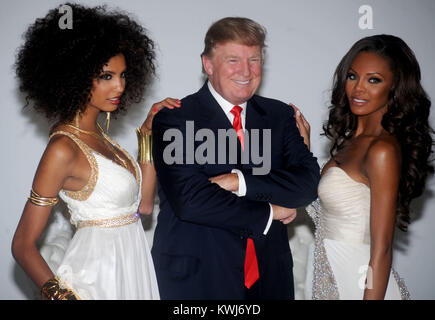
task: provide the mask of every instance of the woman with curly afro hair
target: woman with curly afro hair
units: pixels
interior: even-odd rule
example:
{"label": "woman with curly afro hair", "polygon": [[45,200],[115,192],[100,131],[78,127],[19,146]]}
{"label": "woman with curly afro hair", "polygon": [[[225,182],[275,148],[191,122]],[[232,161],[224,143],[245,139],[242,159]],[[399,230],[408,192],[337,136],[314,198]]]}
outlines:
{"label": "woman with curly afro hair", "polygon": [[[420,67],[413,52],[403,40],[391,35],[377,35],[364,38],[355,43],[342,59],[335,72],[329,118],[324,127],[325,135],[331,139],[330,159],[323,168],[321,181],[318,188],[319,200],[307,208],[309,214],[314,218],[316,229],[314,263],[308,266],[313,278],[312,294],[314,299],[406,299],[410,296],[403,281],[392,268],[392,252],[394,228],[395,224],[405,232],[410,221],[409,214],[411,200],[421,195],[428,175],[433,173],[433,167],[430,162],[433,142],[431,135],[433,131],[428,122],[431,103],[421,85]],[[297,123],[304,138],[308,138],[309,126],[300,115]]]}
{"label": "woman with curly afro hair", "polygon": [[[164,107],[179,107],[176,99],[167,99],[154,105],[138,134],[140,148],[139,165],[129,154],[110,138],[97,121],[100,112],[105,112],[109,121],[110,115],[125,111],[131,104],[140,102],[146,88],[155,72],[154,61],[154,42],[148,38],[144,29],[126,14],[108,10],[104,7],[88,8],[80,5],[68,3],[62,7],[70,8],[72,13],[72,28],[61,28],[59,21],[65,15],[56,7],[44,17],[36,20],[25,33],[25,42],[18,52],[16,68],[20,88],[26,95],[27,105],[31,102],[36,110],[45,114],[48,119],[57,121],[51,130],[50,138],[35,175],[30,196],[27,202],[13,239],[12,250],[16,260],[40,288],[43,298],[54,299],[160,299],[152,260],[139,215],[152,213],[156,175],[147,151],[153,115]],[[58,196],[66,202],[76,231],[57,270],[51,270],[37,249],[36,243],[46,225],[52,208],[58,201]]]}

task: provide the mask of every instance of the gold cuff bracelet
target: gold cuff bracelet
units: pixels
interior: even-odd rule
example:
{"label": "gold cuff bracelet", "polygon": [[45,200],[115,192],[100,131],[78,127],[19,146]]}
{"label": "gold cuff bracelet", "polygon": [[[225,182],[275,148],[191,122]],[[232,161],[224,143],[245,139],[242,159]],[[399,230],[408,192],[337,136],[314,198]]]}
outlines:
{"label": "gold cuff bracelet", "polygon": [[42,287],[41,290],[41,296],[43,299],[54,300],[80,300],[78,296],[70,289],[68,288],[64,288],[60,283],[58,278],[54,277],[46,282]]}
{"label": "gold cuff bracelet", "polygon": [[152,161],[152,134],[146,134],[148,133],[143,134],[141,130],[138,128],[136,128],[136,132],[138,141],[138,160],[139,164],[150,164]]}

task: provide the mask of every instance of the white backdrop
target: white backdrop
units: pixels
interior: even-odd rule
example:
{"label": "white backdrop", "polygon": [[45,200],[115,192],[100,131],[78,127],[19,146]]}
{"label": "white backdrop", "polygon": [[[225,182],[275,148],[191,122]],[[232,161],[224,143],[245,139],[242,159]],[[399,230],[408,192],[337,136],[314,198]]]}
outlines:
{"label": "white backdrop", "polygon": [[[272,1],[252,0],[126,0],[98,1],[78,1],[90,5],[108,4],[110,8],[118,7],[130,13],[148,29],[151,37],[157,44],[158,75],[144,103],[133,107],[127,115],[112,123],[111,132],[115,139],[131,153],[136,154],[136,139],[134,127],[140,125],[152,103],[168,96],[180,98],[199,89],[202,83],[200,54],[203,48],[203,38],[211,23],[225,16],[244,16],[255,20],[265,26],[268,32],[264,78],[259,94],[295,104],[302,110],[312,127],[312,150],[321,164],[327,160],[328,141],[320,135],[321,127],[327,116],[327,108],[333,73],[340,59],[356,40],[372,34],[387,33],[399,36],[414,50],[422,70],[423,84],[430,97],[435,98],[435,64],[433,60],[435,49],[435,0],[410,1],[406,0],[276,0]],[[3,112],[0,118],[0,130],[3,143],[0,161],[1,178],[0,183],[0,299],[33,299],[33,285],[12,257],[10,247],[12,237],[31,187],[33,176],[46,143],[49,126],[44,118],[27,109],[23,110],[24,100],[17,88],[13,67],[16,51],[22,41],[21,36],[29,24],[63,2],[52,0],[10,0],[1,2],[0,19],[0,88]],[[405,280],[414,299],[435,299],[435,278],[431,276],[435,259],[433,228],[435,224],[435,180],[431,176],[424,194],[414,203],[415,214],[407,234],[397,231],[393,265]],[[296,268],[303,268],[306,245],[312,238],[307,232],[306,219],[301,211],[298,219],[289,229]],[[369,4],[373,13],[373,29],[361,29],[359,8]],[[152,219],[143,220],[151,243],[157,208]],[[430,123],[435,127],[435,116],[432,110]]]}

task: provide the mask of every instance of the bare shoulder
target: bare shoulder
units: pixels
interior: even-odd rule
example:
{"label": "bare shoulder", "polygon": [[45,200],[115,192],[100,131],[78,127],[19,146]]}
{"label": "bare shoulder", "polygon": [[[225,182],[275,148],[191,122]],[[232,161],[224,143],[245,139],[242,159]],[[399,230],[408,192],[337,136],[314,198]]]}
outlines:
{"label": "bare shoulder", "polygon": [[56,195],[63,186],[67,178],[73,175],[74,169],[79,158],[79,149],[75,142],[66,136],[61,135],[57,135],[52,137],[49,142],[39,163],[35,176],[33,185],[40,194],[49,195]]}
{"label": "bare shoulder", "polygon": [[337,166],[337,162],[332,158],[330,158],[324,165],[322,168],[321,172],[322,176],[330,167]]}
{"label": "bare shoulder", "polygon": [[366,164],[367,170],[373,170],[378,172],[384,170],[389,171],[389,169],[396,170],[400,166],[401,160],[401,152],[399,143],[396,138],[390,135],[385,134],[375,138],[370,144],[367,151],[366,156]]}
{"label": "bare shoulder", "polygon": [[48,144],[44,153],[43,158],[44,159],[50,162],[55,162],[61,165],[66,165],[70,164],[75,161],[77,157],[79,152],[79,148],[75,142],[68,137],[64,135],[54,135],[50,140]]}
{"label": "bare shoulder", "polygon": [[373,139],[367,151],[367,156],[370,158],[374,157],[375,158],[392,157],[400,159],[400,145],[397,139],[393,136],[385,134]]}

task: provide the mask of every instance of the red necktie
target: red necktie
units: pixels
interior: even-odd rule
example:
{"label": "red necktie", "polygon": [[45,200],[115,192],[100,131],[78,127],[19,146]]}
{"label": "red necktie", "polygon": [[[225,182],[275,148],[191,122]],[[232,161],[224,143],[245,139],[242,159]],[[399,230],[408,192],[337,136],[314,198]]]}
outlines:
{"label": "red necktie", "polygon": [[230,112],[234,115],[233,126],[236,131],[238,137],[240,141],[242,148],[243,151],[244,147],[244,135],[242,125],[241,117],[240,115],[243,108],[237,105],[233,107]]}
{"label": "red necktie", "polygon": [[[244,267],[245,281],[245,285],[248,289],[259,279],[259,275],[258,264],[255,249],[254,243],[252,239],[248,237],[247,242],[245,261]],[[242,129],[242,125],[240,113],[241,113],[242,109],[240,106],[237,105],[232,108],[231,112],[234,116],[233,125],[241,144],[243,151],[244,147],[244,134]]]}

